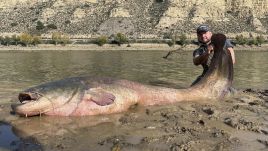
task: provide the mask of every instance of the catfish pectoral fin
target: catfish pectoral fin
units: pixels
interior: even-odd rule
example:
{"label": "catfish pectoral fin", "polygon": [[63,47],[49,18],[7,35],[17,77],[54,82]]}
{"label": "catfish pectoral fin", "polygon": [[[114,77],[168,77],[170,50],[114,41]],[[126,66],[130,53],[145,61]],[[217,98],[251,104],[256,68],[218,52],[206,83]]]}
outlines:
{"label": "catfish pectoral fin", "polygon": [[90,97],[90,101],[91,101],[97,104],[97,105],[104,106],[109,105],[113,103],[114,103],[116,97],[112,94],[102,89],[94,89],[92,90],[91,88],[90,92],[89,92],[86,94],[92,96]]}
{"label": "catfish pectoral fin", "polygon": [[92,101],[98,105],[103,106],[109,105],[113,103],[114,103],[114,99],[113,99],[106,97],[94,97],[90,99]]}

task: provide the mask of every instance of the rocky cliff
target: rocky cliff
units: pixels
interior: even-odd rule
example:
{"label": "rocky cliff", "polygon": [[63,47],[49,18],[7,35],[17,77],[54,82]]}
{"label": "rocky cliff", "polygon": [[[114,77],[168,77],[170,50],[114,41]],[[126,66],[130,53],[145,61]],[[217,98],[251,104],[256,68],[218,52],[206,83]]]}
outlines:
{"label": "rocky cliff", "polygon": [[73,35],[77,35],[90,37],[102,34],[109,35],[120,32],[125,33],[130,37],[138,38],[139,37],[147,38],[160,37],[164,34],[172,32],[187,33],[194,33],[196,27],[200,24],[209,24],[214,32],[234,33],[249,32],[253,32],[267,34],[268,28],[268,0],[178,0],[75,0],[77,1],[69,0],[1,0],[0,5],[0,33],[19,33],[23,32],[32,33],[39,33],[44,34],[59,31]]}

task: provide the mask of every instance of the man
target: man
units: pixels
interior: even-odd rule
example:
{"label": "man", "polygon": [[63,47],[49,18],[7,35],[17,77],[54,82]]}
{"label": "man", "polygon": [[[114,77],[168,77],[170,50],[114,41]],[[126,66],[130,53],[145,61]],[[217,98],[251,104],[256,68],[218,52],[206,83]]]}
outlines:
{"label": "man", "polygon": [[[193,55],[193,62],[195,65],[199,65],[201,64],[203,68],[203,71],[201,75],[197,77],[197,79],[193,82],[191,86],[195,85],[198,81],[200,81],[205,74],[208,70],[214,53],[213,48],[212,44],[211,46],[211,41],[212,33],[207,25],[201,25],[196,29],[198,41],[200,45],[200,46],[198,49],[194,50]],[[224,47],[224,49],[230,50],[228,51],[230,52],[232,59],[234,65],[235,62],[235,56],[233,48],[233,46],[229,40],[226,40]]]}

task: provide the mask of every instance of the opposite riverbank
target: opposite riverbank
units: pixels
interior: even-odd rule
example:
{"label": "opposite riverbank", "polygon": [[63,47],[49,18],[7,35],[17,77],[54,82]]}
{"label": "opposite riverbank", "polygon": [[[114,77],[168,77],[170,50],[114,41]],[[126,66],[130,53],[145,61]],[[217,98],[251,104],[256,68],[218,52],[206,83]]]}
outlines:
{"label": "opposite riverbank", "polygon": [[[180,45],[170,46],[166,45],[168,44],[164,44],[144,43],[146,44],[138,43],[134,43],[132,44],[123,44],[120,46],[113,44],[106,44],[102,46],[99,46],[95,44],[68,44],[64,46],[60,45],[46,44],[40,44],[36,46],[25,47],[19,46],[0,46],[0,52],[13,51],[15,52],[20,51],[72,51],[117,51],[124,51],[122,50],[129,51],[144,51],[149,50],[170,51],[175,50],[188,51],[192,51],[198,47],[197,45],[193,45],[193,44],[182,47]],[[237,45],[233,48],[238,51],[268,51],[268,44],[264,44],[261,46],[255,46],[241,45]]]}

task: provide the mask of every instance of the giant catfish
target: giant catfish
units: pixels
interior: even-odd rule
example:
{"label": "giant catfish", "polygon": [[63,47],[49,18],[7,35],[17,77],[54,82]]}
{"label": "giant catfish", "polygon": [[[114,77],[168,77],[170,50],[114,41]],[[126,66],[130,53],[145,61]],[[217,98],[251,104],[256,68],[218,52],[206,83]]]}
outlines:
{"label": "giant catfish", "polygon": [[147,85],[131,81],[108,78],[78,77],[74,77],[47,83],[28,89],[20,93],[18,97],[21,103],[11,105],[14,112],[22,116],[46,115],[69,116],[81,116],[117,113],[127,111],[131,106],[136,104],[145,106],[154,105],[160,105],[184,101],[198,101],[212,99],[222,99],[227,93],[232,84],[233,78],[233,66],[231,57],[229,52],[223,48],[226,40],[226,36],[222,34],[214,34],[212,37],[212,43],[214,46],[214,55],[209,70],[199,82],[193,86],[185,89],[177,89],[154,86]]}

